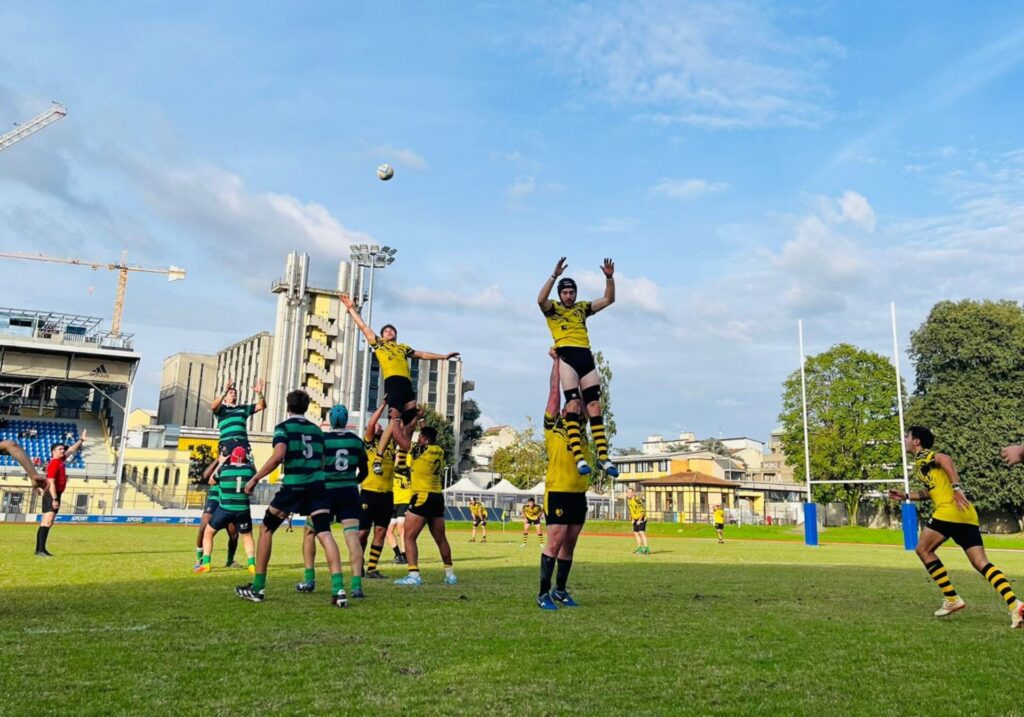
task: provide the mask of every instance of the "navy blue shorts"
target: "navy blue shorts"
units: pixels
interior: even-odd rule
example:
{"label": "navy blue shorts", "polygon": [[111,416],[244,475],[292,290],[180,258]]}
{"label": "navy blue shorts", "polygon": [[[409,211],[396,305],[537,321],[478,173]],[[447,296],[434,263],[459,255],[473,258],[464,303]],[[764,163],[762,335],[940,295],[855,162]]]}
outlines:
{"label": "navy blue shorts", "polygon": [[326,491],[330,504],[332,520],[339,523],[346,520],[360,520],[362,513],[358,486],[351,487],[330,489]]}
{"label": "navy blue shorts", "polygon": [[252,533],[252,521],[250,512],[247,508],[245,511],[229,511],[223,508],[218,507],[211,517],[209,524],[215,530],[219,531],[233,523],[240,534]]}
{"label": "navy blue shorts", "polygon": [[208,499],[204,507],[203,513],[208,513],[212,515],[219,509],[220,503],[218,498],[208,498]]}
{"label": "navy blue shorts", "polygon": [[282,485],[271,501],[269,506],[284,513],[308,516],[315,512],[325,510],[331,510],[331,503],[323,482],[316,482],[302,486],[296,486]]}

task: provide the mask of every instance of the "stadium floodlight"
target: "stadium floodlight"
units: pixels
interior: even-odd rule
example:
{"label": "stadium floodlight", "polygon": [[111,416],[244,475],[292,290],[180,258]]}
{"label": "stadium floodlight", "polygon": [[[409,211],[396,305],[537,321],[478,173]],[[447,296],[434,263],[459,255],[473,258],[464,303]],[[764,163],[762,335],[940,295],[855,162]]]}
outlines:
{"label": "stadium floodlight", "polygon": [[[385,268],[394,262],[394,255],[398,252],[394,247],[362,244],[352,246],[351,260],[361,269],[369,269],[368,291],[364,303],[367,307],[365,320],[368,326],[372,326],[372,308],[374,277],[374,270]],[[359,435],[363,435],[366,425],[367,413],[366,409],[369,396],[369,379],[370,351],[368,343],[364,343],[363,360],[362,385],[360,395],[360,416],[358,430]]]}

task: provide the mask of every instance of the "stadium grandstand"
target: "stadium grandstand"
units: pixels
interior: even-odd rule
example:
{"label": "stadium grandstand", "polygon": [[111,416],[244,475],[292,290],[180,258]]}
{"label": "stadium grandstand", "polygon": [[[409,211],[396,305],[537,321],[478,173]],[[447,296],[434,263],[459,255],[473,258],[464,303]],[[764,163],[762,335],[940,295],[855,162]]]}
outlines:
{"label": "stadium grandstand", "polygon": [[[141,356],[133,351],[133,335],[105,331],[99,318],[70,314],[0,307],[0,436],[17,441],[44,471],[53,443],[74,444],[86,430],[89,436],[82,450],[67,466],[69,480],[64,502],[68,513],[113,513],[116,509],[150,501],[131,485],[118,480],[121,458],[118,448],[124,444],[125,408],[130,405],[132,384]],[[7,455],[0,458],[0,513],[7,518],[37,511],[41,498],[30,486],[21,469]]]}

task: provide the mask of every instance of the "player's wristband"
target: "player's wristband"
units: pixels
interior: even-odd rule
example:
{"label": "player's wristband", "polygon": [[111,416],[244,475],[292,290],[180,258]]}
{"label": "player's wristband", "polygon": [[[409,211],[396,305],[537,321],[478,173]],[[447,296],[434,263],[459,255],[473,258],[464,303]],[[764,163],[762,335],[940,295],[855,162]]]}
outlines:
{"label": "player's wristband", "polygon": [[959,490],[959,491],[963,492],[963,488],[961,484],[954,484],[951,488],[955,491]]}

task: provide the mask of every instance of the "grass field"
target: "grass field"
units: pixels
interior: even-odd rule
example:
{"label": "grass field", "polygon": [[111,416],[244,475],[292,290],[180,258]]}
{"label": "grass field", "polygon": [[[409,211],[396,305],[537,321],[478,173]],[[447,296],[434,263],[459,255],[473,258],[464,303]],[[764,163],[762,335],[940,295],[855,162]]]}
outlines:
{"label": "grass field", "polygon": [[[730,540],[724,546],[700,537],[653,536],[651,556],[634,556],[632,537],[583,535],[569,585],[583,607],[549,614],[534,607],[539,551],[534,536],[523,550],[516,529],[492,531],[489,544],[467,544],[467,532],[451,533],[459,586],[444,586],[436,552],[427,549],[421,565],[427,586],[411,589],[368,580],[366,599],[343,611],[329,608],[326,570],[320,570],[317,594],[297,595],[292,586],[302,577],[297,533],[278,535],[265,604],[246,603],[232,595],[234,585],[249,581],[246,571],[220,569],[198,577],[191,572],[194,529],[164,526],[56,526],[49,541],[53,560],[33,557],[34,526],[0,524],[0,696],[2,714],[387,714],[400,707],[414,714],[544,715],[745,714],[799,715],[1024,714],[1018,683],[1024,631],[1011,631],[1001,600],[954,547],[941,554],[969,608],[943,621],[930,616],[941,599],[914,556],[894,546],[842,544],[807,548],[778,528],[774,540]],[[989,556],[1022,589],[1024,553],[994,549]],[[213,563],[223,564],[224,542],[219,535]],[[622,529],[622,525],[592,525],[595,533]],[[388,563],[391,578],[405,573]]]}

